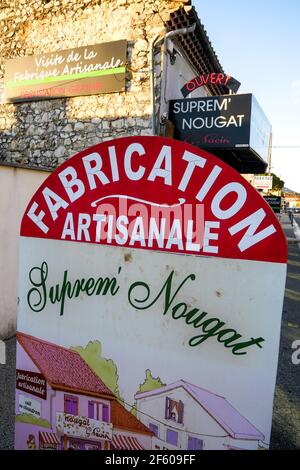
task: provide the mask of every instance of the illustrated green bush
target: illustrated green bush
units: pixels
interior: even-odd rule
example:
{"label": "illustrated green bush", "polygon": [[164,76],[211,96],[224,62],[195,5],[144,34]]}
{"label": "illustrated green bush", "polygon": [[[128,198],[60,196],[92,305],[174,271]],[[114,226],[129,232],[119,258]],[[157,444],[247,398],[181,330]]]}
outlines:
{"label": "illustrated green bush", "polygon": [[[145,374],[146,376],[144,382],[140,385],[138,390],[137,393],[142,393],[150,391],[165,386],[165,384],[161,381],[160,377],[153,377],[150,369],[146,369]],[[135,416],[137,415],[136,402],[132,407],[131,409],[131,413]]]}
{"label": "illustrated green bush", "polygon": [[96,340],[88,343],[85,348],[81,346],[71,347],[71,350],[78,352],[82,358],[91,368],[96,374],[104,383],[114,394],[118,398],[122,401],[119,390],[118,381],[119,379],[117,366],[112,359],[107,359],[102,356],[102,345],[100,341]]}
{"label": "illustrated green bush", "polygon": [[22,413],[24,414],[15,415],[15,421],[38,426],[47,428],[51,428],[51,425],[49,421],[45,419],[35,417],[29,414]]}

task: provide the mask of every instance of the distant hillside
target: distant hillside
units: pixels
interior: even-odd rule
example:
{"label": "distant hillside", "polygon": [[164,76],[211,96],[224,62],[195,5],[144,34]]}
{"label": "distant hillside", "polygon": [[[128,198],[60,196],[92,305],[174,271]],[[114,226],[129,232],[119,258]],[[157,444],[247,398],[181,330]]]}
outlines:
{"label": "distant hillside", "polygon": [[297,192],[286,187],[283,187],[282,191],[285,195],[285,193],[297,195],[297,196],[300,195],[300,193]]}

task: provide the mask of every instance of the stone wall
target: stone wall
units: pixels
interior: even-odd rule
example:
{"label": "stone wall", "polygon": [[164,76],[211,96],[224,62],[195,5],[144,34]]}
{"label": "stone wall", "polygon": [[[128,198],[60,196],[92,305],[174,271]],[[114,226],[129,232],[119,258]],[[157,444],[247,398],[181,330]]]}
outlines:
{"label": "stone wall", "polygon": [[[4,59],[43,53],[126,38],[128,42],[127,61],[126,92],[22,103],[0,105],[0,161],[9,162],[48,168],[54,168],[67,158],[87,147],[107,139],[135,134],[151,135],[150,67],[149,45],[152,38],[159,32],[164,30],[164,21],[168,16],[170,11],[190,2],[173,0],[36,0],[1,0],[0,19],[0,80],[4,75]],[[156,53],[157,91],[159,91],[161,69],[160,64],[160,49]]]}

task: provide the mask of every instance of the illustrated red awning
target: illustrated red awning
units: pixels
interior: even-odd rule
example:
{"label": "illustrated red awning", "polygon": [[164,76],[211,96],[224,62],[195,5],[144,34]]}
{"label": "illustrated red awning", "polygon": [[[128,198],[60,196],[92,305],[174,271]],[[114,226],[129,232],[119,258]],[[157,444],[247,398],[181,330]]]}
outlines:
{"label": "illustrated red awning", "polygon": [[39,432],[39,436],[42,442],[49,444],[56,444],[54,445],[60,444],[60,441],[56,434],[52,432]]}
{"label": "illustrated red awning", "polygon": [[113,445],[116,450],[144,450],[144,449],[139,442],[136,437],[126,435],[117,433],[119,434],[113,434],[112,443]]}

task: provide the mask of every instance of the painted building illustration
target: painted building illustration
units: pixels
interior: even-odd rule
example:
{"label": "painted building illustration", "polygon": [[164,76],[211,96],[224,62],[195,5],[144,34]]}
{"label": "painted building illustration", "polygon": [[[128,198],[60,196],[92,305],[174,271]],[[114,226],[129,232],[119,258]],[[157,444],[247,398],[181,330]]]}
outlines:
{"label": "painted building illustration", "polygon": [[154,449],[169,449],[206,450],[257,450],[260,441],[264,441],[264,435],[233,407],[225,398],[183,380],[147,392],[135,394],[137,416],[155,435],[152,444]]}
{"label": "painted building illustration", "polygon": [[16,449],[23,450],[29,449],[58,450],[134,450],[151,449],[153,432],[137,419],[118,402],[116,397],[94,372],[78,353],[69,349],[42,340],[26,334],[17,333],[17,354],[18,358],[16,376]]}

